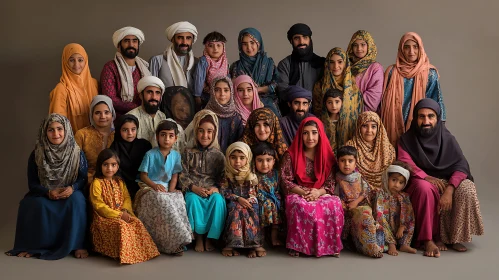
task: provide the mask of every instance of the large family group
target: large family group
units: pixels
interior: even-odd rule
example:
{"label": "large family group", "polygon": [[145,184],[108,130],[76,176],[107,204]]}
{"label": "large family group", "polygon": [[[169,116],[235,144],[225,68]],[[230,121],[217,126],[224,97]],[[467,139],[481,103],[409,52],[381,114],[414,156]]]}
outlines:
{"label": "large family group", "polygon": [[362,30],[355,32],[345,51],[334,47],[325,58],[313,53],[312,32],[306,24],[294,24],[286,34],[294,51],[276,65],[265,51],[261,34],[254,28],[243,29],[238,36],[239,60],[229,65],[226,55],[225,37],[218,32],[210,32],[204,39],[203,57],[195,58],[191,49],[198,37],[196,27],[188,22],[177,22],[166,29],[166,37],[173,43],[162,53],[146,61],[137,56],[145,35],[139,29],[127,27],[117,30],[112,38],[117,51],[113,60],[105,64],[98,83],[90,74],[88,55],[79,44],[68,44],[62,52],[62,78],[50,95],[49,115],[42,122],[35,148],[28,161],[28,194],[20,201],[14,247],[7,255],[59,260],[72,252],[78,258],[87,258],[89,249],[128,264],[146,261],[163,253],[181,256],[190,243],[196,252],[211,251],[219,247],[224,256],[236,256],[244,252],[250,258],[266,256],[266,246],[286,246],[290,256],[338,256],[344,247],[374,258],[381,258],[385,252],[394,256],[400,251],[414,253],[420,247],[426,256],[437,257],[449,247],[460,252],[468,250],[463,243],[484,232],[478,199],[468,163],[454,137],[445,126],[445,110],[437,70],[429,61],[419,35],[409,32],[400,39],[396,63],[385,70],[376,60],[377,50],[371,34]]}

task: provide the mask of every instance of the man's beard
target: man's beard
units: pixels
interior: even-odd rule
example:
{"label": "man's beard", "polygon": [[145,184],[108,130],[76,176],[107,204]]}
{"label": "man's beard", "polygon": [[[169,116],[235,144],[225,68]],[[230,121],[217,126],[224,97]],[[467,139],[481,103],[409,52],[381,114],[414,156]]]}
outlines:
{"label": "man's beard", "polygon": [[159,102],[154,105],[150,103],[150,101],[146,102],[144,102],[144,110],[149,114],[156,114],[159,108]]}
{"label": "man's beard", "polygon": [[432,135],[433,135],[434,131],[435,131],[435,127],[431,126],[421,126],[417,129],[419,129],[419,134],[424,137],[428,137]]}
{"label": "man's beard", "polygon": [[[189,53],[192,49],[192,45],[182,44],[178,45],[175,42],[174,46],[174,49],[177,54],[180,54],[185,55]],[[184,46],[189,47],[185,50],[179,49],[182,47],[186,47]]]}
{"label": "man's beard", "polygon": [[[139,48],[135,49],[134,47],[128,47],[127,49],[123,49],[120,45],[120,50],[121,54],[127,58],[132,59],[134,59],[137,55],[138,57],[139,52]],[[131,53],[127,52],[130,50],[135,50],[135,52]]]}
{"label": "man's beard", "polygon": [[[295,120],[295,121],[300,122],[307,116],[307,112],[302,110],[298,111],[293,112],[293,116]],[[298,115],[298,113],[302,113],[303,111],[303,115]]]}

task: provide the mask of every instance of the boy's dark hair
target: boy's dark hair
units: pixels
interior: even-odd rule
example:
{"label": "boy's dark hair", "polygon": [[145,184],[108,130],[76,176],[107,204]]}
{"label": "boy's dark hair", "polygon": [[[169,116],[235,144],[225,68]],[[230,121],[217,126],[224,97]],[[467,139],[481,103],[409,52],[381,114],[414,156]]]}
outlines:
{"label": "boy's dark hair", "polygon": [[[404,162],[400,161],[395,161],[391,164],[394,165],[396,165],[401,167],[407,170],[411,173],[412,173],[412,169],[411,166]],[[387,175],[389,176],[392,174],[390,173]]]}
{"label": "boy's dark hair", "polygon": [[340,148],[339,148],[336,155],[338,159],[339,159],[344,156],[352,156],[357,159],[357,150],[355,147],[351,146],[344,146]]}
{"label": "boy's dark hair", "polygon": [[[114,157],[119,165],[120,165],[120,161],[119,157],[115,151],[111,149],[108,148],[101,151],[98,156],[96,166],[96,171],[94,177],[97,178],[103,178],[104,176],[102,172],[102,164],[107,160]],[[114,175],[117,176],[118,172]]]}
{"label": "boy's dark hair", "polygon": [[166,120],[159,123],[156,129],[156,136],[159,136],[159,133],[164,130],[174,130],[175,135],[178,135],[179,131],[176,123],[173,122],[168,120]]}
{"label": "boy's dark hair", "polygon": [[270,143],[266,142],[259,142],[251,147],[253,156],[254,160],[255,158],[255,161],[257,156],[265,155],[269,155],[277,159],[277,153],[276,151]]}
{"label": "boy's dark hair", "polygon": [[343,101],[343,91],[340,90],[335,88],[329,88],[324,95],[323,99],[324,105],[329,97],[336,98],[341,98],[339,99]]}
{"label": "boy's dark hair", "polygon": [[221,42],[226,43],[227,41],[225,37],[220,33],[216,31],[209,33],[204,37],[203,41],[203,45],[209,42]]}

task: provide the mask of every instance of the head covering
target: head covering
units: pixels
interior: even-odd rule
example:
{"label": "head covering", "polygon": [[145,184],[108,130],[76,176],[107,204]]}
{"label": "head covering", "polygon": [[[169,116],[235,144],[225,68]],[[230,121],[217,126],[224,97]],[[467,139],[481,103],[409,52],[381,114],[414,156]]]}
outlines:
{"label": "head covering", "polygon": [[137,85],[137,88],[138,92],[142,92],[145,88],[149,86],[153,86],[161,89],[161,93],[163,94],[165,90],[165,86],[162,80],[157,77],[153,76],[147,76],[140,79]]}
{"label": "head covering", "polygon": [[[167,116],[165,117],[173,119],[185,129],[189,124],[192,120],[195,113],[195,108],[194,101],[193,97],[191,93],[187,88],[180,86],[173,86],[165,89],[165,90],[160,106],[160,110]],[[179,109],[184,112],[188,113],[186,119],[179,119],[178,116],[175,116],[173,111],[174,105],[179,106],[179,104],[172,104],[174,97],[178,94],[182,95],[186,100],[189,106],[183,106]]]}
{"label": "head covering", "polygon": [[[465,157],[458,143],[455,138],[447,129],[441,118],[441,111],[437,102],[430,98],[426,98],[419,101],[414,108],[413,117],[410,129],[400,137],[400,144],[403,149],[408,152],[417,167],[421,169],[429,175],[434,177],[448,180],[455,171],[460,171],[468,175],[468,179],[473,180],[468,162]],[[423,108],[428,108],[433,110],[437,114],[438,120],[431,135],[427,136],[421,135],[417,122],[418,111]]]}
{"label": "head covering", "polygon": [[[234,142],[228,147],[226,151],[225,174],[230,180],[235,181],[240,184],[244,183],[246,181],[250,181],[251,185],[253,186],[258,184],[258,179],[255,173],[253,173],[251,164],[252,160],[252,153],[250,147],[246,143],[242,142]],[[238,170],[233,168],[230,162],[230,155],[235,151],[240,151],[246,156],[247,160],[246,164]]]}
{"label": "head covering", "polygon": [[93,119],[94,108],[98,103],[103,102],[108,106],[110,111],[112,114],[112,123],[111,127],[114,128],[114,124],[113,123],[116,117],[116,114],[111,98],[105,95],[98,95],[93,98],[91,103],[90,106],[90,113],[89,117],[91,125],[95,127],[95,123]]}
{"label": "head covering", "polygon": [[114,32],[112,37],[113,43],[115,47],[119,48],[119,44],[123,38],[129,35],[131,35],[136,36],[139,41],[139,46],[145,41],[145,37],[144,33],[140,30],[134,27],[127,26],[120,29]]}
{"label": "head covering", "polygon": [[[42,123],[39,130],[38,139],[35,146],[35,161],[38,168],[38,175],[41,185],[50,190],[62,187],[71,186],[77,179],[80,161],[80,147],[76,144],[71,126],[69,120],[64,116],[54,113],[45,118]],[[60,123],[64,129],[64,139],[61,144],[55,145],[50,142],[47,137],[47,128],[54,122]]]}
{"label": "head covering", "polygon": [[382,177],[382,184],[385,191],[386,191],[389,195],[391,192],[388,186],[389,178],[389,174],[392,173],[397,173],[401,175],[405,178],[405,183],[404,188],[406,187],[410,178],[410,171],[401,166],[397,165],[390,165],[383,174]]}
{"label": "head covering", "polygon": [[[317,117],[306,117],[301,123],[294,139],[288,150],[293,165],[293,169],[297,183],[301,186],[309,188],[314,188],[318,189],[323,187],[324,182],[329,175],[336,161],[324,130],[322,122]],[[308,177],[306,173],[306,161],[304,145],[302,134],[305,124],[309,121],[313,121],[317,124],[317,128],[319,133],[319,138],[317,146],[315,148],[314,168],[316,181],[313,181],[312,178]]]}
{"label": "head covering", "polygon": [[[233,88],[236,110],[238,111],[242,118],[243,125],[246,125],[249,116],[253,110],[260,108],[264,106],[260,99],[257,87],[251,77],[247,75],[241,75],[233,80]],[[253,95],[252,110],[248,110],[246,106],[243,103],[238,93],[237,88],[241,83],[249,83],[253,90]]]}
{"label": "head covering", "polygon": [[288,102],[293,102],[294,99],[299,98],[305,98],[309,100],[310,102],[312,99],[312,92],[306,89],[299,86],[293,85],[291,85],[286,88],[285,93]]}
{"label": "head covering", "polygon": [[334,153],[335,151],[336,153],[337,146],[337,142],[338,134],[337,127],[338,123],[333,121],[330,117],[329,114],[329,110],[328,112],[326,104],[328,98],[333,96],[333,94],[332,94],[327,91],[325,92],[322,102],[322,111],[320,115],[320,118],[323,123],[325,127],[326,135],[328,136],[329,142]]}
{"label": "head covering", "polygon": [[[273,80],[273,78],[275,67],[273,59],[267,56],[267,53],[265,52],[263,39],[260,33],[257,29],[253,28],[246,28],[241,30],[238,37],[239,56],[240,60],[238,62],[240,69],[245,73],[251,76],[254,81],[258,86],[263,85],[268,82]],[[245,36],[248,36],[258,44],[258,50],[255,56],[251,57],[247,56],[242,50],[242,41]]]}
{"label": "head covering", "polygon": [[[280,121],[281,126],[284,137],[288,145],[290,145],[302,120],[297,120],[294,112],[291,109],[287,116],[283,117]],[[290,103],[297,98],[305,98],[312,101],[312,93],[309,91],[299,86],[291,85],[285,91],[285,95]],[[305,117],[312,115],[309,112],[306,112]]]}
{"label": "head covering", "polygon": [[269,124],[270,129],[270,133],[269,137],[266,142],[270,143],[277,153],[280,159],[284,153],[288,148],[288,147],[283,137],[278,117],[271,110],[267,108],[260,108],[251,112],[244,130],[242,141],[249,145],[250,147],[260,142],[255,133],[255,127],[258,121],[264,121]]}
{"label": "head covering", "polygon": [[292,40],[293,36],[298,34],[310,37],[310,43],[308,47],[304,50],[299,49],[293,46],[293,51],[291,55],[291,59],[289,77],[289,85],[296,85],[300,78],[300,70],[299,66],[300,62],[306,62],[310,63],[311,67],[315,69],[321,68],[324,63],[324,57],[317,56],[313,51],[313,42],[311,37],[313,32],[311,30],[306,24],[300,23],[295,24],[288,30],[287,35],[288,40],[292,45]]}
{"label": "head covering", "polygon": [[[356,132],[352,139],[348,141],[345,145],[355,147],[358,153],[357,160],[357,167],[362,176],[369,184],[374,189],[378,189],[382,188],[382,174],[392,163],[395,159],[395,149],[390,143],[383,125],[378,115],[374,112],[370,111],[366,111],[361,114],[358,119]],[[361,126],[368,122],[375,122],[377,126],[377,130],[373,145],[367,143],[363,138],[361,131]]]}
{"label": "head covering", "polygon": [[206,81],[208,84],[212,84],[211,83],[215,77],[224,76],[228,76],[229,74],[228,61],[226,55],[225,43],[223,42],[219,42],[223,44],[223,52],[221,56],[216,60],[212,59],[209,55],[207,51],[208,46],[212,41],[205,43],[205,48],[203,52],[203,55],[208,63],[208,66],[206,74]]}
{"label": "head covering", "polygon": [[[375,43],[370,33],[364,30],[359,30],[354,33],[351,39],[347,49],[347,53],[350,63],[352,64],[351,69],[352,74],[354,77],[363,72],[373,63],[376,62],[377,52],[377,48]],[[366,42],[368,48],[365,56],[361,59],[356,62],[353,62],[357,59],[353,51],[353,44],[357,40],[362,40]]]}
{"label": "head covering", "polygon": [[172,40],[175,34],[187,32],[193,34],[193,43],[195,43],[197,39],[198,35],[198,32],[195,26],[189,22],[185,21],[181,21],[173,24],[167,28],[166,27],[165,34],[169,41],[173,41]]}
{"label": "head covering", "polygon": [[[233,116],[237,113],[234,100],[234,95],[232,82],[229,77],[224,76],[222,77],[218,77],[214,78],[211,87],[210,92],[211,96],[205,108],[214,112],[220,118],[228,118]],[[215,95],[215,86],[219,81],[223,81],[227,83],[231,91],[229,103],[222,105],[216,100]]]}
{"label": "head covering", "polygon": [[[381,104],[381,118],[387,129],[388,136],[393,146],[403,133],[410,128],[415,104],[420,100],[425,98],[429,72],[430,68],[436,69],[435,66],[431,65],[429,59],[426,54],[421,37],[417,34],[413,32],[408,32],[400,39],[397,57],[396,64],[391,66],[385,71],[383,100]],[[404,78],[409,79],[414,78],[412,97],[410,102],[411,106],[405,125],[402,110],[402,102],[404,98]],[[403,51],[403,47],[408,40],[414,40],[418,45],[418,60],[415,62],[409,62],[405,57]],[[391,75],[389,80],[390,71]]]}
{"label": "head covering", "polygon": [[220,150],[218,138],[218,128],[219,124],[217,115],[213,112],[206,109],[204,109],[195,114],[193,121],[189,124],[185,131],[185,135],[187,143],[186,148],[190,148],[189,149],[197,147],[197,148],[201,148],[197,140],[197,129],[199,128],[201,120],[203,120],[206,116],[210,116],[213,120],[214,124],[214,134],[212,142],[208,148],[215,148]]}

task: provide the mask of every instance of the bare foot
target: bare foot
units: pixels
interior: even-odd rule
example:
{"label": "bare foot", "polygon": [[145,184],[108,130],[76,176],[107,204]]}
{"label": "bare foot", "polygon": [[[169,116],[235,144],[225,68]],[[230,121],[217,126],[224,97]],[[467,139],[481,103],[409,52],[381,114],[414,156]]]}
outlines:
{"label": "bare foot", "polygon": [[416,249],[411,247],[408,245],[401,245],[399,250],[402,252],[410,253],[415,254],[417,253],[417,250]]}
{"label": "bare foot", "polygon": [[237,250],[233,249],[232,252],[233,250],[233,256],[239,256],[240,254]]}
{"label": "bare foot", "polygon": [[74,254],[76,258],[83,259],[88,257],[88,251],[85,249],[77,249],[79,250],[75,250]]}
{"label": "bare foot", "polygon": [[340,253],[334,253],[332,256],[332,257],[339,258],[340,258]]}
{"label": "bare foot", "polygon": [[373,258],[382,258],[383,257],[383,253],[384,252],[380,251],[376,253],[371,256]]}
{"label": "bare foot", "polygon": [[215,248],[215,247],[212,242],[210,238],[206,238],[205,243],[205,247],[206,251],[210,252],[214,250]]}
{"label": "bare foot", "polygon": [[279,239],[278,236],[278,230],[277,226],[275,229],[274,226],[271,230],[271,242],[273,246],[282,246],[282,244]]}
{"label": "bare foot", "polygon": [[292,249],[291,248],[288,252],[288,254],[292,257],[299,257],[300,253]]}
{"label": "bare foot", "polygon": [[196,241],[195,248],[194,248],[196,252],[204,252],[205,248],[204,250],[203,238],[202,235],[197,235],[196,237]]}
{"label": "bare foot", "polygon": [[263,247],[259,247],[255,249],[257,257],[262,257],[266,256],[266,251]]}
{"label": "bare foot", "polygon": [[257,255],[255,250],[253,249],[251,249],[248,254],[247,257],[250,258],[255,258]]}
{"label": "bare foot", "polygon": [[436,257],[436,258],[440,257],[440,253],[439,249],[435,243],[431,240],[425,242],[425,250],[424,255],[428,257]]}
{"label": "bare foot", "polygon": [[443,242],[439,241],[435,243],[439,250],[442,251],[447,251],[448,249],[447,247]]}
{"label": "bare foot", "polygon": [[467,250],[467,249],[464,245],[460,243],[457,243],[452,245],[452,249],[456,250],[458,252],[466,252]]}
{"label": "bare foot", "polygon": [[389,248],[387,253],[392,256],[398,256],[398,252],[396,248],[396,245],[394,244],[389,244],[389,246],[388,244]]}
{"label": "bare foot", "polygon": [[224,248],[222,250],[222,255],[226,257],[232,257],[234,254],[233,249],[228,247]]}
{"label": "bare foot", "polygon": [[29,257],[33,256],[27,252],[22,252],[18,254],[17,257],[31,258]]}

